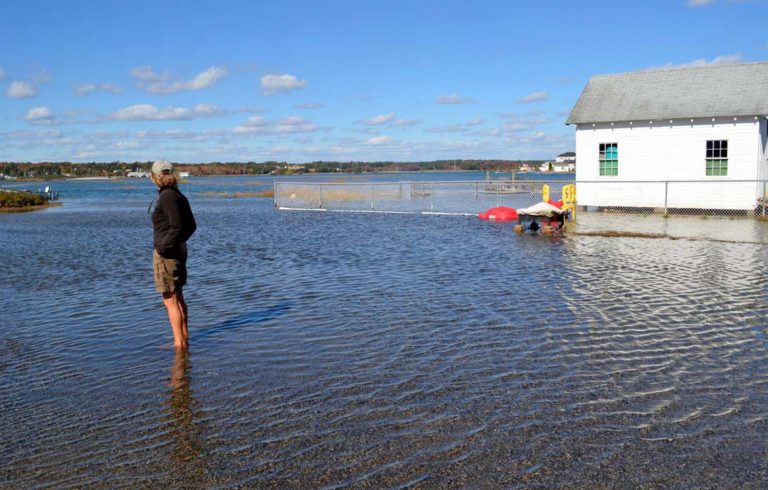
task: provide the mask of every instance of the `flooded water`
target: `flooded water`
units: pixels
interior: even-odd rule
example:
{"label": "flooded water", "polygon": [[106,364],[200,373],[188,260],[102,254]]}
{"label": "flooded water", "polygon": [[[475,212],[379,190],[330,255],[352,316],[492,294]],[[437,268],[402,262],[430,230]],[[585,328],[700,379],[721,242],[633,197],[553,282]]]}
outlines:
{"label": "flooded water", "polygon": [[[280,212],[265,198],[221,198],[215,192],[270,189],[270,179],[193,179],[185,187],[199,224],[189,246],[190,355],[174,354],[169,326],[151,275],[151,227],[147,208],[154,194],[147,181],[65,183],[59,186],[65,205],[40,212],[0,216],[0,487],[406,487],[605,488],[628,487],[765,488],[768,480],[768,247],[760,240],[610,238],[597,236],[517,236],[508,225],[468,217]],[[764,233],[764,224],[744,220],[727,222],[746,236]]]}

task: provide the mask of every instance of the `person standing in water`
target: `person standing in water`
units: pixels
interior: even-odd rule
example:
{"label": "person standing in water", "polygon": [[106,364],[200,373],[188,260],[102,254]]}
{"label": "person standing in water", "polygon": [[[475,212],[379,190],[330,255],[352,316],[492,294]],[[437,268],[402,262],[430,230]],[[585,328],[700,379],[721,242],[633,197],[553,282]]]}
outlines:
{"label": "person standing in water", "polygon": [[153,257],[154,280],[157,291],[161,293],[168,315],[174,338],[174,348],[179,349],[188,349],[188,311],[182,291],[187,279],[187,241],[196,230],[196,223],[188,200],[178,189],[178,176],[174,173],[172,163],[159,159],[152,164],[151,177],[158,190],[155,208],[152,215],[154,250]]}

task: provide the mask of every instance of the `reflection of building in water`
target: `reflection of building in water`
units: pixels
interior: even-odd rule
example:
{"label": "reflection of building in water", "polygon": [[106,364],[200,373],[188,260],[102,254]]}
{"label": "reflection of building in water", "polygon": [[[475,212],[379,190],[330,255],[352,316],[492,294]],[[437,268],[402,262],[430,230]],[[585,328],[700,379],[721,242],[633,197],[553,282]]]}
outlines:
{"label": "reflection of building in water", "polygon": [[200,480],[205,470],[201,463],[202,447],[200,439],[200,429],[195,421],[199,416],[196,411],[197,404],[189,382],[189,353],[177,349],[171,372],[169,383],[171,389],[168,404],[170,408],[171,422],[171,433],[175,439],[176,444],[173,454],[172,466],[176,474],[172,476],[182,478],[188,482]]}

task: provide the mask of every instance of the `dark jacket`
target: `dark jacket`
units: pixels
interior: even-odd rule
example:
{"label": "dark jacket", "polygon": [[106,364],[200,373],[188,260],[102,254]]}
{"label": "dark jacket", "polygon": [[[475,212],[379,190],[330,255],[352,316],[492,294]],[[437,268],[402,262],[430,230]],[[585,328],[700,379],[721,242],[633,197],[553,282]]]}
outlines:
{"label": "dark jacket", "polygon": [[175,187],[167,187],[160,190],[155,209],[152,215],[154,246],[158,253],[163,257],[181,259],[183,255],[182,245],[192,236],[196,229],[196,223],[189,203],[185,196]]}

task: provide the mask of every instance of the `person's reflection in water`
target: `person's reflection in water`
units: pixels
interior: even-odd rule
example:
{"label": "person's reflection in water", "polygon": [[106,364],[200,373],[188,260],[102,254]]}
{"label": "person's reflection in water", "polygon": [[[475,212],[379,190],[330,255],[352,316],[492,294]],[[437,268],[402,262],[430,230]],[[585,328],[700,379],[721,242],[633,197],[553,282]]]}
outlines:
{"label": "person's reflection in water", "polygon": [[171,432],[175,438],[176,444],[173,454],[174,477],[189,484],[202,482],[204,475],[204,469],[201,464],[202,446],[200,439],[200,430],[195,421],[197,404],[190,386],[188,373],[189,369],[189,352],[185,350],[176,350],[169,383],[170,393],[169,401],[171,420]]}

